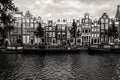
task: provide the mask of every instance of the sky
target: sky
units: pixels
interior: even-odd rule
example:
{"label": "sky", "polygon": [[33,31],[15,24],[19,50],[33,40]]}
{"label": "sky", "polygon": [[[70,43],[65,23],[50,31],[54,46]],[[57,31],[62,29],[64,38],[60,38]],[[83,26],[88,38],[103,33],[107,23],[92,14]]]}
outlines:
{"label": "sky", "polygon": [[74,19],[79,19],[83,18],[85,13],[89,13],[89,14],[92,20],[93,19],[99,19],[105,11],[107,13],[110,18],[114,18],[116,13],[117,7],[117,5],[120,5],[120,0],[15,0],[12,2],[14,2],[16,7],[18,7],[20,11],[23,11],[24,15],[26,11],[30,11],[35,17],[41,16],[43,20],[54,19],[52,20],[63,19],[69,19],[67,20]]}

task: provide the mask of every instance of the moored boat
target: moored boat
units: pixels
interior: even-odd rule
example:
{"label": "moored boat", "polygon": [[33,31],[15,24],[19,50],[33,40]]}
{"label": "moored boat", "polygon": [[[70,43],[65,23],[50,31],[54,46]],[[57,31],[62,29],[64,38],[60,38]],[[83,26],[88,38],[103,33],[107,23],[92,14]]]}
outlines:
{"label": "moored boat", "polygon": [[13,54],[22,53],[24,51],[20,50],[11,50],[5,49],[1,49],[0,52],[2,53],[9,54]]}
{"label": "moored boat", "polygon": [[22,53],[23,51],[23,47],[21,46],[7,46],[9,47],[0,49],[1,54],[2,53],[11,54]]}
{"label": "moored boat", "polygon": [[8,53],[12,54],[13,52],[13,54],[18,53],[41,53],[39,54],[44,53],[79,53],[80,51],[80,49],[78,48],[68,48],[70,47],[66,48],[58,48],[60,47],[56,48],[51,47],[53,48],[38,49],[40,48],[27,48],[19,46],[15,47],[17,46],[13,47],[15,46],[10,46],[6,48],[0,50],[2,54],[3,53],[7,53],[10,54]]}
{"label": "moored boat", "polygon": [[105,52],[110,53],[111,52],[111,48],[110,45],[98,46],[100,45],[93,45],[89,47],[88,50],[90,53],[107,53]]}
{"label": "moored boat", "polygon": [[79,53],[80,51],[80,49],[23,49],[23,53]]}
{"label": "moored boat", "polygon": [[93,53],[120,53],[120,49],[119,45],[105,45],[101,46],[97,45],[93,45],[87,49],[90,51],[88,52]]}

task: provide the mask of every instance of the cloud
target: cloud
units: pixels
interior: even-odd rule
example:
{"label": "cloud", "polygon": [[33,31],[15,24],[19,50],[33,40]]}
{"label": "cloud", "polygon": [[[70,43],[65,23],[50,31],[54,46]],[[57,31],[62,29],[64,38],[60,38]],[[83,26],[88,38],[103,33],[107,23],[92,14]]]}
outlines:
{"label": "cloud", "polygon": [[27,10],[28,10],[35,16],[40,16],[44,19],[43,20],[52,19],[67,18],[65,19],[81,18],[85,16],[83,15],[87,12],[89,13],[92,19],[98,18],[97,19],[105,12],[109,14],[108,15],[111,17],[114,17],[115,15],[118,3],[119,1],[120,3],[120,0],[14,0],[15,5],[18,7],[19,7],[20,10],[24,12]]}

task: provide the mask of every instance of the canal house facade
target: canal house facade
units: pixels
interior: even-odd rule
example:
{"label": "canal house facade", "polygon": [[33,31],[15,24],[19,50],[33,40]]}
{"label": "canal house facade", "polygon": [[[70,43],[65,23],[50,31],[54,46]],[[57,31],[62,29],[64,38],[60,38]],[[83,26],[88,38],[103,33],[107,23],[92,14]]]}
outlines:
{"label": "canal house facade", "polygon": [[85,46],[86,47],[91,45],[91,32],[92,20],[90,18],[88,13],[87,12],[81,22],[82,28],[82,46]]}
{"label": "canal house facade", "polygon": [[[14,22],[14,29],[12,31],[10,31],[8,35],[9,35],[8,38],[10,42],[10,45],[20,45],[19,41],[20,39],[22,40],[22,34],[23,32],[22,32],[22,18],[23,18],[23,15],[22,12],[16,12],[16,13],[12,13],[13,16],[15,20],[15,22]],[[22,42],[22,41],[21,42]],[[22,44],[22,43],[21,44]]]}
{"label": "canal house facade", "polygon": [[23,25],[22,23],[23,27],[22,29],[23,33],[22,36],[23,34],[23,44],[26,45],[34,45],[35,39],[34,31],[35,31],[38,26],[38,24],[36,18],[34,17],[33,16],[28,10],[23,18]]}
{"label": "canal house facade", "polygon": [[94,21],[93,21],[91,33],[91,43],[92,45],[96,44],[100,44],[100,26],[97,20],[96,20]]}
{"label": "canal house facade", "polygon": [[35,32],[38,26],[39,21],[42,25],[43,24],[41,18],[41,17],[36,18],[34,17],[33,16],[28,10],[25,15],[25,17],[22,12],[13,13],[14,16],[13,16],[15,20],[14,25],[14,29],[11,31],[10,31],[8,35],[9,35],[8,38],[10,41],[10,45],[19,45],[20,44],[19,40],[21,40],[21,44],[27,46],[27,45],[30,46],[31,45],[32,46],[36,44],[37,44],[38,46],[41,41],[41,39],[35,36],[34,32]]}
{"label": "canal house facade", "polygon": [[103,13],[103,14],[99,20],[100,26],[100,40],[101,44],[108,44],[109,42],[108,30],[110,26],[110,19],[108,15],[106,14],[108,13]]}
{"label": "canal house facade", "polygon": [[119,6],[118,4],[116,13],[115,18],[115,22],[118,27],[118,29],[119,41],[120,43],[120,4]]}
{"label": "canal house facade", "polygon": [[46,25],[44,29],[45,31],[45,44],[48,46],[49,45],[53,46],[56,45],[56,26],[54,22],[52,21],[54,20],[48,20],[48,22],[47,27]]}
{"label": "canal house facade", "polygon": [[56,33],[57,45],[62,46],[66,45],[67,41],[67,20],[63,19],[60,20],[60,18],[56,23]]}

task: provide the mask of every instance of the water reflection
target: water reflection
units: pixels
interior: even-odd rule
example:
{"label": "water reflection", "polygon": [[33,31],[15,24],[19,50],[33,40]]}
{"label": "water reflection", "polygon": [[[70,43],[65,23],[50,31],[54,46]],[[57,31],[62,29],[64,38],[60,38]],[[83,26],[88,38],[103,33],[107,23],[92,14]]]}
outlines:
{"label": "water reflection", "polygon": [[43,80],[112,80],[117,76],[116,69],[117,69],[116,65],[120,64],[120,58],[119,54],[107,54],[91,55],[87,53],[83,52],[85,53],[73,54],[47,54],[43,55],[37,54],[33,55],[15,54],[1,54],[0,57],[0,80],[28,80],[26,79],[38,80],[42,79]]}

